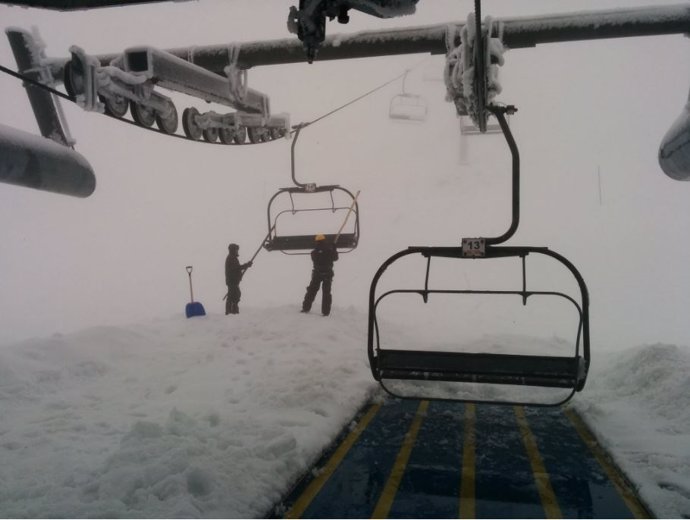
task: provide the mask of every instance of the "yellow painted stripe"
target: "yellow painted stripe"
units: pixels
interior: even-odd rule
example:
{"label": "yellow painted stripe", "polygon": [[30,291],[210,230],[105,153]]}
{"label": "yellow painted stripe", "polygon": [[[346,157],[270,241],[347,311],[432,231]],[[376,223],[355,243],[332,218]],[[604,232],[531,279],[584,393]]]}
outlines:
{"label": "yellow painted stripe", "polygon": [[522,438],[529,458],[537,489],[547,518],[563,518],[547,472],[537,446],[535,438],[528,424],[523,407],[515,405],[514,410]]}
{"label": "yellow painted stripe", "polygon": [[365,429],[379,410],[381,405],[375,403],[369,409],[356,426],[346,437],[342,443],[337,448],[327,463],[316,478],[310,482],[310,483],[288,511],[285,516],[287,518],[300,518],[320,490],[336,469],[360,435]]}
{"label": "yellow painted stripe", "polygon": [[386,518],[389,512],[407,464],[424,416],[428,408],[429,402],[423,399],[420,404],[410,428],[405,437],[390,474],[372,515],[372,518]]}
{"label": "yellow painted stripe", "polygon": [[465,405],[463,447],[463,461],[460,494],[460,518],[476,518],[475,489],[475,458],[476,436],[476,405],[469,403]]}
{"label": "yellow painted stripe", "polygon": [[571,421],[575,429],[594,456],[611,481],[624,502],[635,518],[651,518],[650,513],[636,496],[628,483],[615,466],[610,460],[580,416],[573,409],[568,409],[564,413]]}

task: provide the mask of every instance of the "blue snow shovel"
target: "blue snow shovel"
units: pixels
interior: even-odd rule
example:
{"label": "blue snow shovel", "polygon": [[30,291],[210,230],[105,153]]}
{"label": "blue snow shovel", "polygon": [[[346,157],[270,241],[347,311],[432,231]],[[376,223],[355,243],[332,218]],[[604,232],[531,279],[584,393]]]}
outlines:
{"label": "blue snow shovel", "polygon": [[192,266],[185,266],[189,276],[189,280],[191,301],[186,305],[185,312],[187,318],[198,316],[205,316],[206,314],[203,305],[199,302],[194,301],[192,285]]}

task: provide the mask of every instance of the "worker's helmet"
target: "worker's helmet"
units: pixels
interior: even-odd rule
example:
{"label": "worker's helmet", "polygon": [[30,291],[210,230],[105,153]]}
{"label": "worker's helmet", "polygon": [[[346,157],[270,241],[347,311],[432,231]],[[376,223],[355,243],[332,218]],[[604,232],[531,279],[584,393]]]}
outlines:
{"label": "worker's helmet", "polygon": [[228,248],[230,252],[238,252],[239,248],[239,247],[237,244],[233,243],[230,244],[229,244]]}
{"label": "worker's helmet", "polygon": [[315,237],[315,241],[317,242],[325,240],[326,238],[324,234],[317,234]]}

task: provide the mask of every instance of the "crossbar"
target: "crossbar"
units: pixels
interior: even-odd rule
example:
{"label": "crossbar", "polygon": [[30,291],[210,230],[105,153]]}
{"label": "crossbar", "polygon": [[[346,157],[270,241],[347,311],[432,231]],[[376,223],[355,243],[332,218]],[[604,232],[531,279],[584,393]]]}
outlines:
{"label": "crossbar", "polygon": [[[308,235],[278,236],[268,239],[265,246],[268,251],[273,251],[277,250],[281,251],[290,250],[309,250],[315,248],[315,234]],[[358,239],[354,233],[350,234],[341,233],[335,245],[338,248],[352,248],[356,247]],[[336,234],[325,234],[326,242],[333,243],[336,237]]]}

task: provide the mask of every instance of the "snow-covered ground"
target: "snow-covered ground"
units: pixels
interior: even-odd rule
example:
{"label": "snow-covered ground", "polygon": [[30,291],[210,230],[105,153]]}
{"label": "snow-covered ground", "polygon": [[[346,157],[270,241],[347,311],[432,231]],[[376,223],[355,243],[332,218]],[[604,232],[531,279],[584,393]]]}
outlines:
{"label": "snow-covered ground", "polygon": [[[331,317],[299,314],[297,305],[266,308],[243,308],[241,315],[228,317],[216,314],[188,319],[181,315],[125,327],[98,327],[0,346],[0,517],[259,517],[267,513],[366,401],[382,395],[370,374],[366,354],[366,313],[352,307],[335,307]],[[690,348],[659,344],[631,347],[609,355],[596,355],[586,389],[572,401],[639,490],[640,494],[658,517],[687,517],[690,512]],[[393,342],[415,335],[415,331],[401,329]]]}

